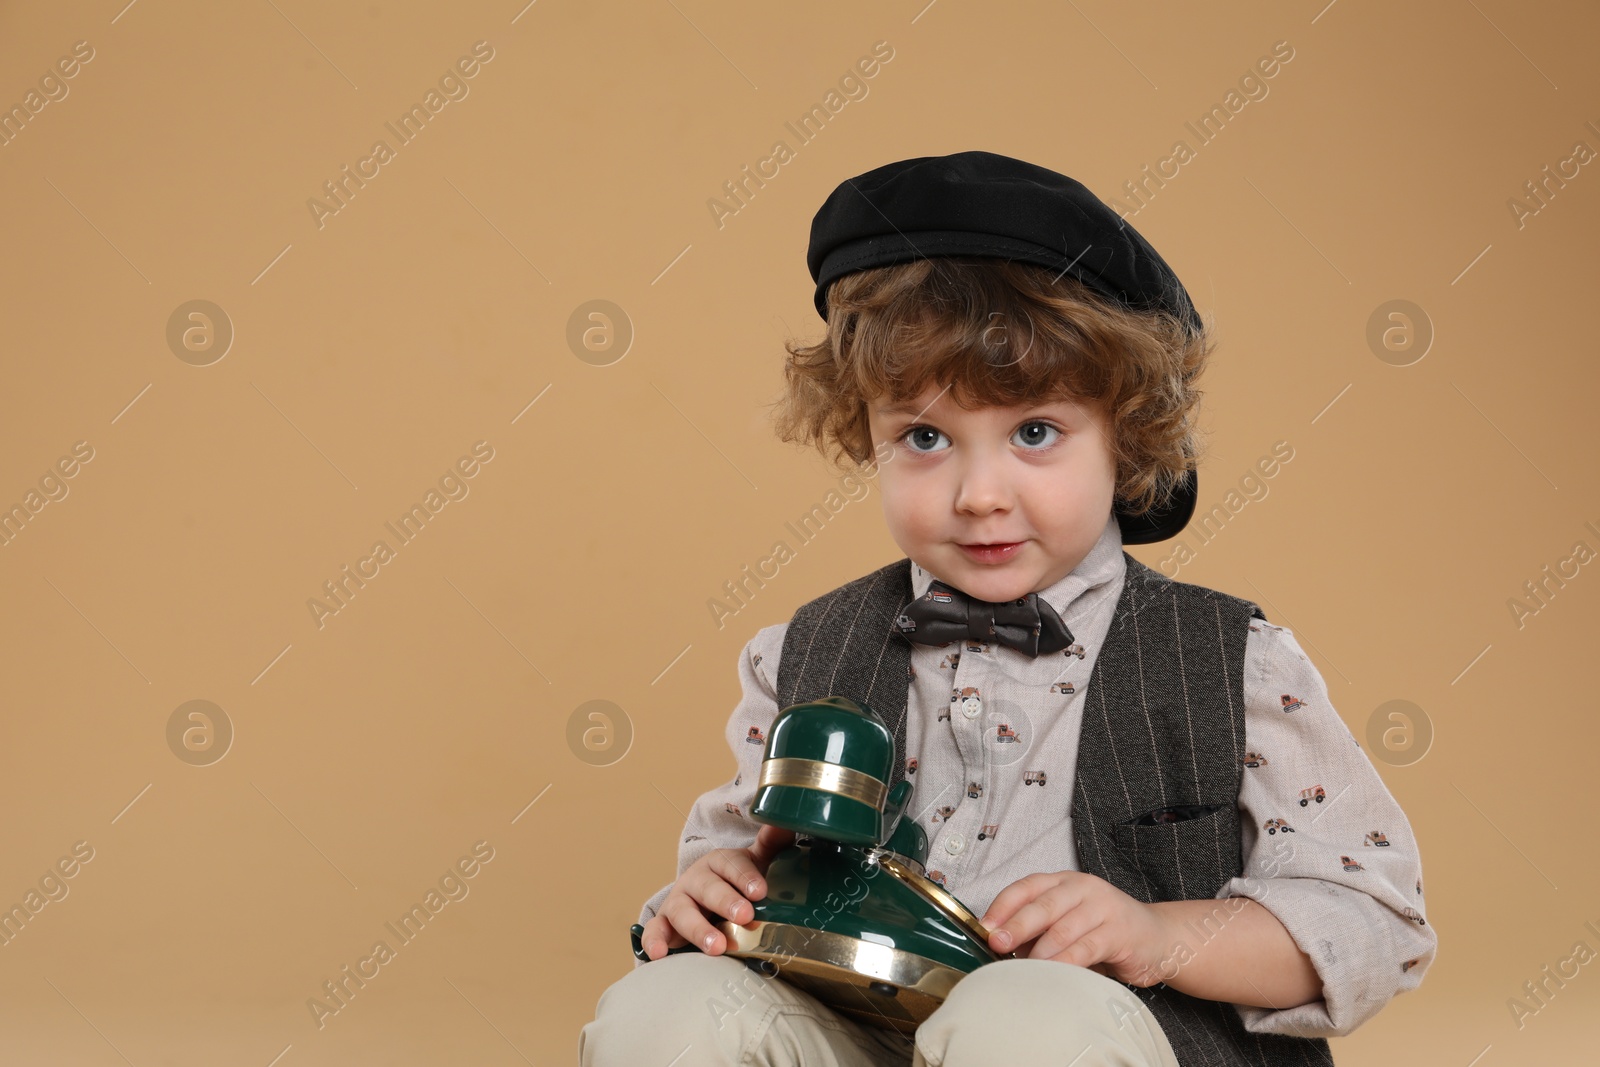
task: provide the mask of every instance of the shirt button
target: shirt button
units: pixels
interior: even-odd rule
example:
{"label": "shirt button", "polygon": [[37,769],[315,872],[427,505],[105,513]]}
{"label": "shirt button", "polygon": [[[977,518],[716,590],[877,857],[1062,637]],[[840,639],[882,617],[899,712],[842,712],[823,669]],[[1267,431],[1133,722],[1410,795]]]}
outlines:
{"label": "shirt button", "polygon": [[965,716],[970,719],[976,718],[981,714],[982,708],[982,702],[980,697],[965,697],[961,702],[962,709]]}
{"label": "shirt button", "polygon": [[965,842],[963,836],[959,834],[954,834],[946,838],[945,845],[946,851],[953,855],[959,854],[963,850]]}

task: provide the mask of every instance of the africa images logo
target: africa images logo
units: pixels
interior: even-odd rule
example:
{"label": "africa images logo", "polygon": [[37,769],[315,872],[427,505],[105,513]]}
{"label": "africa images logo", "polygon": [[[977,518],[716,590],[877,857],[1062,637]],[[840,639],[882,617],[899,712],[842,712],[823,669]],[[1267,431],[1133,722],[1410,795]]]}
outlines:
{"label": "africa images logo", "polygon": [[347,1007],[358,991],[382,973],[382,968],[396,960],[400,948],[411,943],[450,903],[464,900],[470,892],[468,881],[480,873],[482,866],[495,859],[495,850],[486,839],[474,843],[471,854],[462,856],[440,876],[436,888],[430,886],[420,902],[414,904],[396,920],[385,923],[385,928],[395,939],[392,947],[387,939],[377,939],[368,955],[358,960],[353,967],[346,963],[335,978],[323,981],[323,997],[308,997],[306,1003],[320,1031],[325,1027],[327,1019],[338,1014]]}
{"label": "africa images logo", "polygon": [[368,155],[358,160],[353,171],[348,163],[343,166],[339,177],[323,182],[323,191],[328,200],[311,197],[306,202],[313,222],[319,230],[324,228],[327,218],[339,214],[354,196],[381,173],[383,167],[398,157],[397,148],[410,144],[435,117],[452,101],[464,101],[470,92],[469,80],[481,72],[481,65],[493,60],[496,52],[486,40],[474,43],[471,56],[463,56],[438,79],[438,89],[429,88],[420,103],[415,103],[393,122],[386,122],[385,127],[394,137],[396,144],[392,147],[387,140],[379,139],[374,142]]}

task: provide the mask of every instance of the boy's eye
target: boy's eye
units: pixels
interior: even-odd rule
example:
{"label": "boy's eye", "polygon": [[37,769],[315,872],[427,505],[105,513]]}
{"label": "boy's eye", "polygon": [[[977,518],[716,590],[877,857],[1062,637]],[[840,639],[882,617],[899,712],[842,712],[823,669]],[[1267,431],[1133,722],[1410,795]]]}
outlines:
{"label": "boy's eye", "polygon": [[[938,439],[946,437],[943,433],[929,426],[915,425],[905,430],[900,436],[901,441],[908,443],[912,451],[919,452],[929,452],[938,450],[930,446],[937,443]],[[926,445],[931,447],[922,447]]]}
{"label": "boy's eye", "polygon": [[[1055,427],[1047,423],[1038,421],[1032,421],[1023,425],[1017,432],[1017,437],[1022,439],[1017,442],[1027,448],[1044,447],[1054,444],[1061,432]],[[1046,436],[1052,433],[1056,436]]]}
{"label": "boy's eye", "polygon": [[[1035,420],[1022,425],[1013,437],[1018,444],[1030,450],[1042,450],[1054,445],[1061,435],[1061,431],[1049,423]],[[941,431],[926,425],[913,425],[899,434],[899,440],[907,444],[913,452],[928,453],[941,450],[937,445],[941,439],[948,440]]]}

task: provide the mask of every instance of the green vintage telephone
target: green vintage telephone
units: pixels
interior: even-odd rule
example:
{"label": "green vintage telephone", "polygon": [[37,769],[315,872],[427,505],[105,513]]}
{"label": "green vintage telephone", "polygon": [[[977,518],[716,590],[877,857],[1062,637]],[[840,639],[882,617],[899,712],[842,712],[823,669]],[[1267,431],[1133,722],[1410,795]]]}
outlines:
{"label": "green vintage telephone", "polygon": [[[892,736],[877,712],[846,697],[833,696],[784,708],[771,726],[750,818],[795,831],[797,843],[774,856],[766,875],[767,891],[749,923],[715,922],[727,939],[726,953],[769,976],[781,977],[854,1021],[911,1034],[932,1013],[961,978],[983,964],[1014,957],[989,948],[989,932],[966,906],[924,872],[929,838],[914,818],[903,818],[913,787],[909,780],[887,788],[895,754]],[[634,956],[649,961],[641,945],[642,924],[630,927]],[[699,951],[692,944],[669,951]]]}

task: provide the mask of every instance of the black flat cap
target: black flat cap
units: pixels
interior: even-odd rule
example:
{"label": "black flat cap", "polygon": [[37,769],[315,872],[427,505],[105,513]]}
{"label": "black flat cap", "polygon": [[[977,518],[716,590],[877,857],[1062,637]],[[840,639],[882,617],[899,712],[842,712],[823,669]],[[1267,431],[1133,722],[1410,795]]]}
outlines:
{"label": "black flat cap", "polygon": [[[1027,262],[1069,274],[1101,295],[1135,310],[1165,310],[1199,333],[1203,323],[1174,271],[1134,228],[1078,181],[1038,165],[991,152],[969,151],[943,156],[918,157],[890,163],[844,181],[832,192],[813,218],[806,264],[816,284],[814,302],[820,316],[827,321],[827,288],[840,275],[935,256],[987,256]],[[1125,545],[1166,540],[1180,532],[1192,516],[1197,498],[1197,472],[1191,469],[1167,506],[1138,516],[1116,512]]]}

